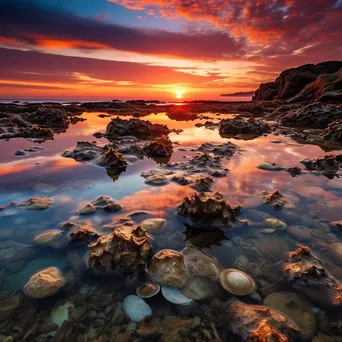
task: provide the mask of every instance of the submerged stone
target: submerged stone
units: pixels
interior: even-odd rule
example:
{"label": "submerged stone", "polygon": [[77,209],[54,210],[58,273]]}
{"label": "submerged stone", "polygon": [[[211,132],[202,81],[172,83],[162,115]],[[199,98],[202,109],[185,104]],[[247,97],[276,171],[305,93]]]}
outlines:
{"label": "submerged stone", "polygon": [[131,321],[135,322],[139,322],[143,321],[146,317],[152,316],[152,310],[148,304],[141,298],[135,295],[131,295],[127,297],[126,297],[123,303],[123,307],[124,311]]}
{"label": "submerged stone", "polygon": [[87,215],[95,213],[97,210],[101,210],[105,212],[116,212],[123,208],[122,207],[120,203],[114,200],[108,196],[103,195],[93,200],[88,204],[84,207],[79,210],[77,214],[83,215]]}
{"label": "submerged stone", "polygon": [[144,220],[141,224],[142,228],[151,233],[160,231],[165,225],[166,224],[166,220],[162,218],[151,218]]}

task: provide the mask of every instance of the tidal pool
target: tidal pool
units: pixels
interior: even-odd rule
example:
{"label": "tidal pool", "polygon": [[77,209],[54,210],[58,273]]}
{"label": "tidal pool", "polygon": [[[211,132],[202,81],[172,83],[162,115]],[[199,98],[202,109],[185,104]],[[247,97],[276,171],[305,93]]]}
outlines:
{"label": "tidal pool", "polygon": [[[146,158],[128,166],[127,170],[118,177],[111,178],[104,168],[83,164],[61,156],[62,151],[73,149],[78,141],[95,141],[108,144],[107,139],[95,139],[92,134],[104,131],[111,118],[99,118],[96,113],[85,113],[81,116],[87,119],[72,126],[64,133],[56,135],[54,140],[39,144],[34,144],[24,139],[16,139],[0,142],[0,206],[10,202],[19,202],[33,196],[48,196],[52,198],[52,204],[48,209],[40,211],[20,210],[14,207],[0,212],[0,295],[21,293],[23,286],[30,276],[43,268],[56,266],[66,273],[73,272],[73,286],[69,286],[56,296],[43,300],[22,300],[21,309],[24,313],[34,307],[34,316],[45,320],[55,307],[68,301],[76,307],[78,299],[93,315],[94,324],[88,334],[88,341],[94,340],[110,325],[120,326],[126,334],[129,320],[120,319],[116,322],[108,321],[102,311],[106,310],[105,304],[99,309],[100,298],[110,306],[135,293],[135,289],[145,281],[129,273],[98,275],[86,269],[84,260],[88,252],[87,245],[71,244],[58,249],[34,245],[34,237],[45,231],[58,229],[61,222],[69,220],[82,220],[76,212],[96,197],[106,195],[122,203],[122,209],[116,213],[96,213],[86,218],[102,233],[107,233],[106,226],[133,211],[149,211],[148,215],[135,218],[138,224],[147,217],[166,218],[166,225],[159,231],[151,234],[153,238],[154,253],[166,248],[180,251],[186,246],[196,246],[217,258],[221,268],[238,268],[256,279],[259,288],[266,288],[277,282],[276,270],[284,253],[295,250],[298,244],[305,244],[323,261],[324,265],[338,280],[342,282],[342,260],[332,256],[330,244],[341,242],[342,234],[331,222],[341,220],[342,200],[342,181],[338,178],[331,179],[308,171],[297,177],[292,177],[287,171],[266,171],[256,168],[260,163],[273,162],[285,168],[301,165],[300,161],[306,158],[314,158],[328,154],[315,145],[302,145],[285,136],[271,134],[247,141],[222,138],[217,131],[195,126],[208,120],[180,121],[170,120],[165,113],[152,114],[140,119],[165,124],[171,129],[183,129],[181,133],[171,133],[170,138],[175,144],[171,162],[182,161],[196,154],[193,149],[204,143],[222,143],[230,141],[240,147],[240,151],[228,159],[223,159],[224,166],[230,170],[227,176],[215,179],[212,190],[221,192],[231,204],[239,204],[242,208],[239,220],[248,220],[251,224],[234,226],[223,231],[197,232],[184,224],[184,218],[176,214],[175,206],[185,197],[194,193],[195,189],[172,182],[164,186],[152,186],[144,183],[141,173],[159,167],[154,160]],[[277,189],[293,204],[293,208],[276,211],[263,203],[263,191],[271,191]],[[156,318],[165,315],[183,317],[176,307],[167,302],[161,295],[148,301]],[[286,223],[287,227],[299,227],[272,232],[265,222],[265,218],[277,218]],[[22,150],[31,146],[44,147],[43,151],[19,157],[12,155],[17,150]],[[14,322],[18,328],[26,329],[36,321],[27,313],[21,322]],[[44,334],[39,341],[53,341],[56,331]],[[214,122],[229,115],[205,113]],[[194,308],[189,317],[196,317],[198,312]],[[71,324],[78,325],[76,318]]]}

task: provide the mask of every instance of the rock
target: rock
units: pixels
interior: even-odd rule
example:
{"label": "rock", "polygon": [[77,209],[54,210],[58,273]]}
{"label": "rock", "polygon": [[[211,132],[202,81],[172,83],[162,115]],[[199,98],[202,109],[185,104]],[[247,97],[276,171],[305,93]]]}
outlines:
{"label": "rock", "polygon": [[61,224],[61,228],[71,230],[69,234],[69,239],[72,241],[85,240],[86,242],[90,242],[94,237],[98,237],[102,235],[96,231],[91,225],[92,224],[88,221],[66,221]]}
{"label": "rock", "polygon": [[165,299],[170,302],[174,304],[181,305],[188,305],[192,303],[193,301],[192,299],[187,297],[177,288],[165,286],[162,286],[162,293]]}
{"label": "rock", "polygon": [[199,226],[211,229],[215,227],[226,226],[230,226],[239,212],[241,207],[239,206],[232,206],[224,199],[223,195],[218,192],[211,195],[208,195],[204,193],[197,194],[197,193],[189,197],[185,197],[182,203],[177,208],[178,214],[189,217],[193,223]]}
{"label": "rock", "polygon": [[287,228],[287,232],[292,236],[297,239],[301,241],[310,241],[312,238],[312,230],[307,227],[303,226],[291,226]]}
{"label": "rock", "polygon": [[275,218],[267,218],[265,221],[267,225],[271,228],[279,231],[280,230],[285,230],[287,227],[286,223],[282,221]]}
{"label": "rock", "polygon": [[125,136],[132,135],[139,138],[146,139],[150,139],[162,136],[167,135],[171,132],[165,125],[156,124],[152,124],[151,122],[133,118],[128,120],[121,119],[118,117],[111,120],[107,127],[106,132],[106,136],[111,139],[115,139],[119,137]]}
{"label": "rock", "polygon": [[190,164],[199,168],[221,168],[221,158],[218,156],[213,155],[215,154],[204,152],[206,153],[199,153],[195,156],[189,159]]}
{"label": "rock", "polygon": [[[322,134],[324,140],[330,140],[336,142],[342,142],[342,119],[331,122]],[[339,115],[342,116],[342,114]]]}
{"label": "rock", "polygon": [[189,277],[189,273],[184,261],[184,256],[180,253],[176,251],[168,249],[164,249],[155,254],[152,259],[149,265],[149,274],[152,281],[160,285],[172,287],[179,288],[183,287],[186,283]]}
{"label": "rock", "polygon": [[79,210],[78,213],[80,215],[87,215],[92,214],[99,210],[101,210],[105,212],[116,212],[122,209],[122,207],[120,203],[114,200],[108,196],[103,195],[93,200],[88,204],[84,207]]}
{"label": "rock", "polygon": [[305,166],[307,170],[320,172],[324,175],[329,178],[332,178],[337,174],[341,167],[342,163],[342,154],[338,154],[340,155],[327,155],[321,158],[313,159],[314,160],[306,159],[301,161],[301,163]]}
{"label": "rock", "polygon": [[342,109],[338,107],[334,106],[325,106],[320,103],[313,103],[293,111],[291,111],[280,119],[280,124],[288,126],[308,127],[319,128],[327,128],[328,124],[340,118],[342,114]]}
{"label": "rock", "polygon": [[126,314],[133,322],[139,322],[150,316],[152,316],[152,311],[150,307],[143,299],[139,297],[134,295],[129,295],[131,296],[126,297],[123,304],[123,307]]}
{"label": "rock", "polygon": [[70,123],[65,111],[61,109],[58,109],[42,107],[36,111],[27,115],[25,119],[31,123],[36,124],[42,127],[47,127],[64,130],[68,127]]}
{"label": "rock", "polygon": [[293,208],[293,206],[283,195],[282,196],[278,190],[271,191],[273,192],[264,191],[264,197],[263,195],[264,200],[264,204],[266,204],[272,207],[276,210],[278,210],[284,208]]}
{"label": "rock", "polygon": [[317,327],[316,320],[311,303],[303,297],[294,293],[288,292],[277,292],[267,296],[264,300],[264,305],[272,308],[276,309],[290,318],[297,324],[300,329],[301,336],[305,340],[310,340],[316,335]]}
{"label": "rock", "polygon": [[195,177],[193,182],[192,187],[196,190],[200,192],[210,192],[214,181],[211,177],[207,176],[199,176]]}
{"label": "rock", "polygon": [[36,299],[40,299],[52,296],[56,293],[66,284],[66,280],[58,268],[54,267],[50,267],[36,273],[28,279],[24,286],[23,291],[26,296]]}
{"label": "rock", "polygon": [[324,251],[324,253],[332,258],[335,263],[341,266],[342,266],[342,243],[340,242],[332,242],[334,243],[325,244],[321,244],[322,251]]}
{"label": "rock", "polygon": [[220,291],[219,285],[210,279],[205,277],[192,276],[187,282],[180,290],[185,296],[194,300],[204,300],[204,299],[217,297],[217,296]]}
{"label": "rock", "polygon": [[59,327],[61,326],[64,321],[69,319],[69,308],[74,308],[74,306],[72,303],[68,302],[58,305],[57,304],[50,314],[50,318],[51,322],[55,323]]}
{"label": "rock", "polygon": [[290,173],[292,177],[295,177],[299,175],[303,174],[303,173],[302,169],[296,166],[288,168],[285,170]]}
{"label": "rock", "polygon": [[245,341],[255,341],[259,342],[270,341],[277,341],[281,342],[290,341],[296,341],[300,339],[300,333],[299,328],[292,320],[276,310],[264,306],[250,305],[240,302],[235,302],[230,305],[227,310],[226,323],[231,331]]}
{"label": "rock", "polygon": [[0,316],[2,320],[9,316],[19,308],[21,303],[21,299],[19,295],[15,294],[14,295],[10,295],[10,296],[4,299],[0,300]]}
{"label": "rock", "polygon": [[90,268],[100,272],[111,270],[115,270],[130,269],[134,270],[139,269],[143,269],[152,251],[152,238],[139,226],[128,226],[123,225],[116,227],[112,234],[99,237],[97,241],[88,245],[90,252],[87,258],[86,263]]}
{"label": "rock", "polygon": [[340,220],[338,221],[331,222],[333,223],[331,224],[340,230],[342,230],[342,220]]}
{"label": "rock", "polygon": [[[306,86],[313,83],[318,79],[319,75],[336,73],[342,66],[342,62],[324,62],[316,65],[311,64],[303,65],[299,67],[290,69],[283,71],[277,79],[273,82],[261,84],[259,89],[255,91],[254,101],[266,101],[279,99],[286,100],[298,95],[298,99],[294,98],[294,101],[302,101],[304,100],[309,101],[311,98],[303,95],[307,92],[303,90]],[[301,90],[303,92],[300,97]]]}
{"label": "rock", "polygon": [[299,246],[297,250],[293,252],[287,253],[285,263],[281,265],[281,272],[283,279],[287,281],[295,290],[297,292],[302,294],[313,303],[324,308],[334,309],[332,308],[340,309],[342,305],[342,285],[328,272],[324,268],[320,260],[312,254],[309,247],[305,246]]}
{"label": "rock", "polygon": [[197,276],[210,278],[212,280],[218,282],[220,273],[218,261],[213,257],[203,252],[199,249],[195,247],[185,247],[181,252],[184,257],[185,266],[189,271],[191,276]]}
{"label": "rock", "polygon": [[198,149],[198,151],[209,153],[211,153],[218,156],[230,158],[232,156],[238,151],[239,151],[239,147],[236,145],[230,142],[222,144],[215,145],[217,144],[206,143],[202,144]]}
{"label": "rock", "polygon": [[264,121],[257,120],[250,118],[251,119],[246,119],[242,117],[237,117],[230,119],[225,119],[221,120],[219,128],[220,135],[223,137],[235,137],[241,135],[248,135],[254,137],[260,136],[265,133],[270,133],[270,128],[267,123],[263,122]]}
{"label": "rock", "polygon": [[144,152],[147,156],[152,157],[169,157],[171,156],[173,152],[173,148],[172,143],[168,137],[166,136],[161,136],[163,137],[158,137],[153,141],[152,141],[146,145],[143,149]]}
{"label": "rock", "polygon": [[147,231],[152,233],[160,231],[165,225],[166,224],[166,220],[162,218],[152,218],[144,220],[141,224],[141,227]]}
{"label": "rock", "polygon": [[43,210],[48,209],[52,202],[52,199],[48,197],[43,196],[41,197],[32,197],[24,201],[19,203],[15,202],[9,203],[2,206],[0,206],[0,211],[4,210],[10,207],[14,207],[16,206],[26,210]]}
{"label": "rock", "polygon": [[34,242],[38,245],[43,246],[49,246],[55,248],[61,248],[66,246],[67,242],[63,237],[63,232],[55,230],[50,230],[52,231],[47,231],[38,235],[34,238]]}
{"label": "rock", "polygon": [[160,287],[158,284],[150,283],[146,283],[140,286],[136,289],[136,293],[139,297],[144,298],[150,298],[156,295],[160,292]]}
{"label": "rock", "polygon": [[232,294],[236,296],[244,296],[249,295],[256,291],[257,287],[254,279],[247,274],[239,270],[235,269],[226,269],[221,273],[220,278],[220,283],[223,289]]}
{"label": "rock", "polygon": [[271,163],[267,162],[265,163],[260,164],[256,167],[259,169],[267,171],[278,171],[283,170],[281,169],[283,168],[275,163]]}
{"label": "rock", "polygon": [[12,154],[15,156],[23,156],[27,155],[24,151],[20,150],[18,150],[14,153]]}
{"label": "rock", "polygon": [[169,181],[168,180],[166,177],[160,174],[155,174],[150,176],[146,178],[145,179],[145,183],[150,185],[159,186],[165,185],[168,184]]}
{"label": "rock", "polygon": [[72,158],[78,162],[87,163],[103,167],[109,170],[114,170],[118,172],[125,171],[128,164],[126,160],[115,150],[111,146],[105,145],[104,147],[98,146],[95,144],[87,142],[77,142],[77,145],[74,150],[70,151],[66,151],[62,153],[62,156],[68,158]]}

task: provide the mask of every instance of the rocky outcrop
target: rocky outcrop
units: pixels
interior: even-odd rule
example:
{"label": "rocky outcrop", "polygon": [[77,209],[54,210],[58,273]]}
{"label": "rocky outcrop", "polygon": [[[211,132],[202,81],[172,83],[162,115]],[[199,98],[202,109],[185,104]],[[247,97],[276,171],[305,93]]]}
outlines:
{"label": "rocky outcrop", "polygon": [[300,334],[299,327],[288,317],[274,309],[263,306],[253,305],[249,305],[242,302],[235,302],[230,305],[227,310],[227,325],[232,333],[240,337],[243,341],[258,342],[288,342],[300,340]]}
{"label": "rocky outcrop", "polygon": [[[342,120],[340,119],[341,120],[337,120],[329,124],[327,128],[325,130],[322,135],[324,140],[329,140],[337,142],[342,142]],[[340,117],[342,117],[342,110],[341,113]]]}
{"label": "rocky outcrop", "polygon": [[103,195],[93,200],[88,204],[84,207],[79,210],[77,214],[84,215],[89,215],[94,213],[99,210],[106,212],[115,212],[119,211],[122,207],[119,203],[108,196]]}
{"label": "rocky outcrop", "polygon": [[88,245],[90,252],[86,262],[89,268],[99,272],[114,270],[121,270],[125,269],[136,270],[141,270],[145,268],[145,265],[152,251],[152,238],[139,226],[130,226],[122,225],[117,227],[116,227],[112,234],[100,237],[96,242]]}
{"label": "rocky outcrop", "polygon": [[185,197],[182,203],[178,205],[177,210],[178,214],[188,217],[197,226],[209,229],[216,227],[226,226],[230,226],[239,212],[241,207],[239,206],[231,206],[219,192],[217,192],[211,195],[208,195],[204,193],[196,193],[189,197]]}
{"label": "rocky outcrop", "polygon": [[79,162],[88,163],[106,168],[112,170],[120,171],[124,171],[128,165],[125,159],[115,150],[111,146],[105,145],[104,147],[98,146],[95,144],[87,142],[78,142],[74,150],[70,151],[66,151],[62,153],[62,157],[71,158]]}
{"label": "rocky outcrop", "polygon": [[259,136],[265,133],[269,133],[271,131],[269,126],[264,122],[259,120],[251,119],[246,119],[242,117],[238,117],[231,119],[225,119],[221,120],[219,128],[220,135],[223,137],[235,137],[239,135]]}
{"label": "rocky outcrop", "polygon": [[[301,96],[295,101],[311,101],[316,98],[323,100],[336,97],[334,90],[339,88],[339,83],[338,79],[339,75],[339,71],[342,67],[342,62],[336,61],[318,63],[317,65],[309,64],[283,71],[275,81],[260,85],[259,89],[255,91],[254,101],[289,100],[302,92]],[[328,75],[337,73],[337,81],[335,81],[335,76]],[[309,86],[308,85],[313,83],[317,80],[317,84]],[[325,75],[319,79],[317,78],[321,75]],[[323,80],[325,85],[321,86]],[[329,95],[329,93],[334,93],[334,95]]]}
{"label": "rocky outcrop", "polygon": [[69,239],[72,241],[80,241],[80,240],[84,241],[89,242],[95,238],[101,236],[101,234],[99,233],[92,227],[91,222],[87,221],[66,221],[61,224],[61,228],[70,231],[69,235]]}
{"label": "rocky outcrop", "polygon": [[320,172],[327,177],[332,177],[336,176],[340,169],[342,165],[342,154],[338,155],[327,155],[321,158],[313,159],[314,160],[306,159],[300,162],[305,166],[307,170]]}
{"label": "rocky outcrop", "polygon": [[266,204],[272,207],[276,210],[279,210],[283,208],[293,208],[293,205],[277,190],[275,190],[271,192],[265,191],[264,194],[263,199],[264,197],[264,204]]}
{"label": "rocky outcrop", "polygon": [[307,127],[318,128],[324,128],[328,126],[328,124],[342,117],[342,108],[337,106],[324,106],[320,103],[314,103],[316,104],[311,104],[299,109],[290,112],[284,116],[280,118],[280,123],[284,125],[291,126],[295,126],[309,128]]}
{"label": "rocky outcrop", "polygon": [[172,143],[168,137],[166,136],[161,136],[163,137],[158,137],[153,141],[152,141],[146,145],[143,149],[144,152],[147,156],[152,157],[169,157],[171,156],[173,152],[173,148]]}
{"label": "rocky outcrop", "polygon": [[106,132],[106,137],[109,139],[115,139],[119,137],[131,135],[142,139],[149,139],[159,137],[164,135],[168,135],[171,131],[169,130],[167,126],[159,124],[152,124],[151,122],[133,118],[128,120],[124,120],[117,117],[110,122],[107,127]]}
{"label": "rocky outcrop", "polygon": [[70,122],[68,117],[65,111],[61,109],[56,109],[41,107],[36,112],[28,113],[25,117],[26,120],[31,123],[36,124],[42,127],[48,127],[58,129],[64,129],[68,128]]}
{"label": "rocky outcrop", "polygon": [[239,152],[239,147],[229,141],[227,142],[229,143],[219,144],[203,143],[198,149],[198,151],[213,154],[217,156],[229,158],[234,155],[238,150]]}
{"label": "rocky outcrop", "polygon": [[306,246],[299,246],[296,251],[288,253],[285,258],[286,262],[281,265],[281,273],[283,278],[298,292],[302,294],[312,302],[321,307],[331,309],[337,309],[341,310],[342,304],[342,284],[329,273],[323,266],[322,262],[315,256],[311,252],[310,248]]}
{"label": "rocky outcrop", "polygon": [[42,196],[38,197],[31,197],[21,202],[13,202],[0,206],[0,211],[13,207],[15,207],[27,210],[44,210],[49,208],[52,202],[51,198],[46,196]]}

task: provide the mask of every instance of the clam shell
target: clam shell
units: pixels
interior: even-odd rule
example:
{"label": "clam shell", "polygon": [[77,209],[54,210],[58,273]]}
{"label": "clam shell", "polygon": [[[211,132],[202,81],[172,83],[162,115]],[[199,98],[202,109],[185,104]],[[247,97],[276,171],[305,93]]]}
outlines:
{"label": "clam shell", "polygon": [[221,274],[220,279],[220,283],[223,288],[228,292],[238,296],[244,296],[250,294],[256,290],[256,284],[252,277],[241,271],[236,269],[225,269]]}
{"label": "clam shell", "polygon": [[131,295],[127,297],[126,297],[123,303],[123,308],[126,314],[131,320],[135,322],[139,322],[143,320],[147,317],[152,315],[152,310],[148,304],[141,298],[135,295]]}
{"label": "clam shell", "polygon": [[194,301],[181,293],[179,289],[165,286],[162,286],[162,290],[161,288],[162,293],[166,300],[172,303],[182,305],[189,304]]}
{"label": "clam shell", "polygon": [[160,286],[157,284],[151,283],[147,283],[140,286],[136,289],[136,293],[139,297],[144,298],[150,298],[154,296],[159,293],[160,290]]}

